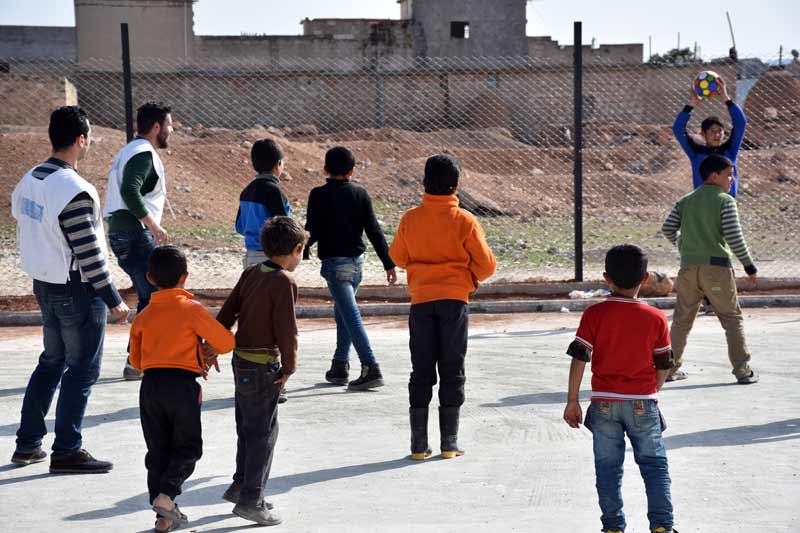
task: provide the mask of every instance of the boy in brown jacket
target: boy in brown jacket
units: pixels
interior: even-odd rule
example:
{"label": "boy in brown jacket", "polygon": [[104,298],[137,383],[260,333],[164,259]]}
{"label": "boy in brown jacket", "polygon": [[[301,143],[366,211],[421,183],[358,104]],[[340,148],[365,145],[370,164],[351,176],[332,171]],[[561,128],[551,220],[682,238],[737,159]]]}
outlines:
{"label": "boy in brown jacket", "polygon": [[496,259],[486,243],[484,232],[475,217],[460,208],[456,194],[461,167],[456,159],[447,155],[435,155],[426,161],[424,183],[425,192],[421,205],[406,212],[402,218],[389,251],[393,261],[407,272],[411,304],[409,324],[412,370],[409,383],[411,442],[411,458],[417,460],[425,459],[432,454],[427,437],[428,408],[437,379],[437,366],[440,381],[439,394],[439,418],[442,458],[452,458],[465,453],[457,444],[460,405],[464,402],[464,363],[467,349],[468,329],[468,296],[477,289],[478,283],[493,275],[496,269]]}
{"label": "boy in brown jacket", "polygon": [[[223,499],[235,504],[233,511],[236,515],[264,526],[278,525],[282,519],[264,499],[265,487],[271,467],[278,430],[277,408],[280,390],[295,371],[298,342],[298,334],[295,311],[298,289],[293,277],[287,272],[293,272],[301,260],[307,234],[297,222],[287,216],[277,216],[269,219],[261,231],[260,238],[264,253],[268,259],[245,270],[217,316],[217,320],[229,330],[238,320],[235,348],[232,361],[235,384],[235,410],[237,437],[236,471],[231,485],[223,495]],[[216,365],[216,356],[210,348],[206,353],[206,365]]]}

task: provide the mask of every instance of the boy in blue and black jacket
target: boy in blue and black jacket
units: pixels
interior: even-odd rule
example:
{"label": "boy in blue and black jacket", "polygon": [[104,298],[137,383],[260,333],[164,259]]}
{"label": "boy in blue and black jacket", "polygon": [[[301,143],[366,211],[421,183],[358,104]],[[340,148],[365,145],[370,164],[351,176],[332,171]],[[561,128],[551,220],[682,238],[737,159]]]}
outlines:
{"label": "boy in blue and black jacket", "polygon": [[710,116],[704,119],[701,124],[701,133],[704,143],[698,143],[687,133],[687,125],[691,117],[691,112],[701,101],[697,94],[692,90],[689,102],[677,116],[673,125],[673,133],[682,148],[689,158],[692,166],[693,182],[693,188],[696,189],[704,184],[699,168],[703,160],[710,154],[715,153],[728,158],[733,164],[733,182],[729,194],[735,198],[738,187],[738,178],[737,159],[744,137],[747,122],[744,112],[730,97],[728,93],[726,84],[721,77],[719,83],[723,99],[728,109],[732,123],[730,134],[726,139],[726,134],[723,124],[717,116]]}
{"label": "boy in blue and black jacket", "polygon": [[261,229],[268,219],[275,216],[290,216],[291,210],[289,203],[279,184],[284,167],[284,155],[277,143],[269,139],[256,141],[251,150],[251,158],[253,166],[257,173],[256,178],[240,193],[240,203],[236,220],[236,231],[245,237],[246,252],[243,262],[244,269],[266,260],[260,241]]}

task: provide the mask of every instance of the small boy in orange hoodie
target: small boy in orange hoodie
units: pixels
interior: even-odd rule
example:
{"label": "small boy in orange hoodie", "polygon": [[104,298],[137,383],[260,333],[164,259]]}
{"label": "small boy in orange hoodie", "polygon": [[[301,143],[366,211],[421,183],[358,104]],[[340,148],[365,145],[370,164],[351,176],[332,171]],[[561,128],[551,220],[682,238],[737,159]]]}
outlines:
{"label": "small boy in orange hoodie", "polygon": [[442,458],[451,458],[465,454],[457,442],[460,406],[464,403],[465,363],[468,334],[468,298],[477,288],[479,282],[493,275],[496,269],[496,259],[486,242],[484,232],[475,217],[460,208],[456,193],[461,169],[457,160],[449,155],[434,155],[425,164],[424,193],[421,205],[406,212],[402,218],[389,251],[392,259],[398,266],[406,270],[411,301],[409,324],[412,370],[409,383],[411,442],[411,459],[422,460],[432,455],[427,439],[428,408],[437,379],[437,366],[439,377],[439,420]]}
{"label": "small boy in orange hoodie", "polygon": [[187,524],[188,520],[174,501],[186,479],[190,476],[202,454],[201,408],[202,392],[197,377],[206,375],[200,344],[202,338],[220,352],[229,352],[236,347],[233,334],[213,318],[205,308],[183,289],[188,275],[186,258],[179,248],[172,246],[162,246],[154,249],[149,257],[147,279],[160,290],[153,293],[149,305],[136,316],[130,331],[130,362],[133,367],[144,372],[140,390],[140,418],[148,451],[145,458],[150,503],[157,516],[155,531],[170,531],[180,524]]}

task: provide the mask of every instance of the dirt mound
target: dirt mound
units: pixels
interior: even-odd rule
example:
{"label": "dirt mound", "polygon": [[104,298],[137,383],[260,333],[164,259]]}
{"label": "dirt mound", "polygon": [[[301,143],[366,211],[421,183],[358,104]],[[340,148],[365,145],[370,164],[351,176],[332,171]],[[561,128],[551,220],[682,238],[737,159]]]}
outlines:
{"label": "dirt mound", "polygon": [[775,145],[800,144],[800,80],[794,78],[790,72],[784,71],[773,71],[765,74],[748,93],[744,109],[749,122],[746,137],[750,144],[759,147],[766,147]]}

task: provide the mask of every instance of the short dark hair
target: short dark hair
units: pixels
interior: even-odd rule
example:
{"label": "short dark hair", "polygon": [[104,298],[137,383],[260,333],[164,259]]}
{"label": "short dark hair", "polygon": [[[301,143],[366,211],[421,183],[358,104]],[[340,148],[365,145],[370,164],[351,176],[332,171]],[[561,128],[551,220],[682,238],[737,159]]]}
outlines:
{"label": "short dark hair", "polygon": [[608,251],[605,258],[605,269],[606,273],[614,284],[623,289],[632,289],[641,283],[647,273],[648,263],[648,258],[645,252],[639,246],[631,244],[623,244],[615,246]]}
{"label": "short dark hair", "polygon": [[733,166],[732,160],[720,154],[713,153],[710,154],[700,163],[699,170],[701,177],[704,182],[714,173],[718,173],[728,168]]}
{"label": "short dark hair", "polygon": [[716,116],[710,116],[702,121],[701,126],[701,130],[706,133],[712,126],[717,125],[724,130],[724,126],[720,119]]}
{"label": "short dark hair", "polygon": [[325,158],[325,164],[324,169],[332,177],[347,175],[355,166],[356,160],[352,151],[346,147],[340,146],[335,146],[327,151]]}
{"label": "short dark hair", "polygon": [[278,144],[272,140],[268,139],[263,139],[255,142],[252,147],[251,152],[251,158],[252,164],[255,170],[260,173],[270,172],[275,166],[280,161],[284,158],[283,152]]}
{"label": "short dark hair", "polygon": [[431,157],[426,161],[423,182],[425,193],[435,195],[448,195],[453,194],[458,183],[461,170],[458,160],[452,156],[444,154],[439,154]]}
{"label": "short dark hair", "polygon": [[162,127],[166,119],[167,115],[171,113],[171,107],[161,102],[146,102],[137,109],[137,116],[136,120],[137,126],[137,133],[141,135],[145,135],[149,133],[157,122]]}
{"label": "short dark hair", "polygon": [[90,129],[87,113],[77,106],[64,106],[58,108],[51,113],[48,131],[49,137],[54,152],[68,148],[74,144],[79,136],[83,135],[87,136]]}
{"label": "short dark hair", "polygon": [[307,239],[307,234],[300,224],[291,217],[287,216],[276,216],[270,218],[264,225],[261,230],[260,237],[260,242],[265,255],[269,257],[289,255],[299,244],[304,244]]}
{"label": "short dark hair", "polygon": [[157,287],[161,289],[173,288],[177,286],[180,280],[181,276],[187,273],[187,260],[185,255],[178,247],[170,245],[163,245],[155,248],[150,254],[148,261],[148,273]]}

